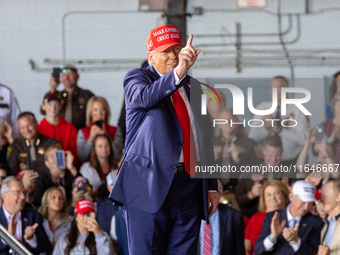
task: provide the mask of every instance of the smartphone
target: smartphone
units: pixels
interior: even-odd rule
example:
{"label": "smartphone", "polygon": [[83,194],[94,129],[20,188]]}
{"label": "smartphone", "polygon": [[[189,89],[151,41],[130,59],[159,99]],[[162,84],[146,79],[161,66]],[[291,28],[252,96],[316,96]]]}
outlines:
{"label": "smartphone", "polygon": [[86,213],[87,217],[94,218],[95,218],[95,213],[93,212],[88,212]]}
{"label": "smartphone", "polygon": [[27,170],[32,170],[37,171],[37,165],[38,167],[37,162],[38,161],[33,161],[31,160],[27,162]]}
{"label": "smartphone", "polygon": [[237,136],[235,136],[231,139],[231,143],[233,143],[237,140]]}
{"label": "smartphone", "polygon": [[61,69],[56,67],[54,68],[53,69],[53,76],[57,84],[58,83],[60,82],[60,75]]}
{"label": "smartphone", "polygon": [[322,141],[324,134],[324,127],[323,125],[319,125],[315,127],[316,141],[317,143],[318,141],[318,143]]}
{"label": "smartphone", "polygon": [[65,152],[62,150],[57,150],[55,153],[56,165],[62,169],[65,169],[66,168],[65,161]]}
{"label": "smartphone", "polygon": [[[95,218],[95,213],[93,212],[88,212],[86,213],[87,219],[90,218]],[[86,223],[87,225],[87,220]]]}
{"label": "smartphone", "polygon": [[77,191],[79,192],[80,191],[84,191],[84,193],[88,192],[87,185],[87,183],[83,182],[81,182],[81,186],[77,185]]}
{"label": "smartphone", "polygon": [[253,174],[252,176],[252,180],[256,183],[260,183],[263,179],[263,175],[261,174]]}
{"label": "smartphone", "polygon": [[97,120],[99,121],[95,121],[94,124],[100,127],[101,128],[102,128],[103,122],[102,120]]}

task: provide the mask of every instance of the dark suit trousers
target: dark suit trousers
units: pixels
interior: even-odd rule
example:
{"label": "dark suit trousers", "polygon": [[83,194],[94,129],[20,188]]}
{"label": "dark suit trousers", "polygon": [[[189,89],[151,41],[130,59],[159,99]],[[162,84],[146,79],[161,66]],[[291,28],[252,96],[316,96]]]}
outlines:
{"label": "dark suit trousers", "polygon": [[146,255],[150,254],[184,255],[197,254],[198,240],[203,207],[202,188],[202,179],[193,179],[186,173],[176,174],[171,185],[169,192],[162,206],[158,212],[154,213],[149,213],[130,206],[124,206],[127,227],[129,248],[129,255],[141,254]]}

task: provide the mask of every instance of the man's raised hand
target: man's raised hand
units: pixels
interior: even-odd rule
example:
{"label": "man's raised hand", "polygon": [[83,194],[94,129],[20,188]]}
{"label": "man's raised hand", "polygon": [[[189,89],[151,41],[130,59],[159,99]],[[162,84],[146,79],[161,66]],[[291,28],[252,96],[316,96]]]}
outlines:
{"label": "man's raised hand", "polygon": [[200,49],[196,49],[192,46],[193,36],[191,33],[190,35],[186,45],[181,51],[179,54],[179,64],[176,68],[175,70],[180,80],[183,77],[195,62],[197,58],[197,57],[201,51]]}

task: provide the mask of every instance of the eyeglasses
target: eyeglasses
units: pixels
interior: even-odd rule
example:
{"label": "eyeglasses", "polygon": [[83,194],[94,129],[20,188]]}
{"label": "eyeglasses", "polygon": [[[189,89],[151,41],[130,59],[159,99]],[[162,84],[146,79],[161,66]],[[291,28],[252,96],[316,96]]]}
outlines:
{"label": "eyeglasses", "polygon": [[5,175],[3,175],[1,176],[0,177],[3,181],[7,176]]}
{"label": "eyeglasses", "polygon": [[77,73],[77,70],[74,68],[64,68],[60,71],[62,71],[62,73],[70,72],[74,72]]}
{"label": "eyeglasses", "polygon": [[10,192],[15,193],[18,197],[21,193],[22,194],[26,196],[26,192],[21,190],[10,190],[7,192]]}

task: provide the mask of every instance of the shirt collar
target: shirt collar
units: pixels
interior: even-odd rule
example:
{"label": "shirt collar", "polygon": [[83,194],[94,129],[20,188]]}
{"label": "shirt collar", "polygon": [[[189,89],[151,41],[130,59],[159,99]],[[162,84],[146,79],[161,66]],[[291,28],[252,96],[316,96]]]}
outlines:
{"label": "shirt collar", "polygon": [[299,223],[302,217],[300,216],[294,218],[292,215],[289,210],[290,206],[289,204],[287,207],[287,218],[288,222],[293,219],[293,217],[297,222],[298,223]]}
{"label": "shirt collar", "polygon": [[165,76],[162,74],[154,67],[154,68],[159,75],[161,77]]}
{"label": "shirt collar", "polygon": [[[7,220],[7,222],[9,222],[12,216],[13,215],[9,213],[5,208],[5,206],[2,206],[3,210],[4,210],[4,214]],[[17,221],[21,219],[21,210],[17,215],[15,220]]]}
{"label": "shirt collar", "polygon": [[[329,222],[333,221],[332,220],[331,216],[329,215],[328,214],[327,221]],[[335,219],[332,219],[336,221],[340,218],[340,215],[339,213],[336,217],[335,215]]]}

